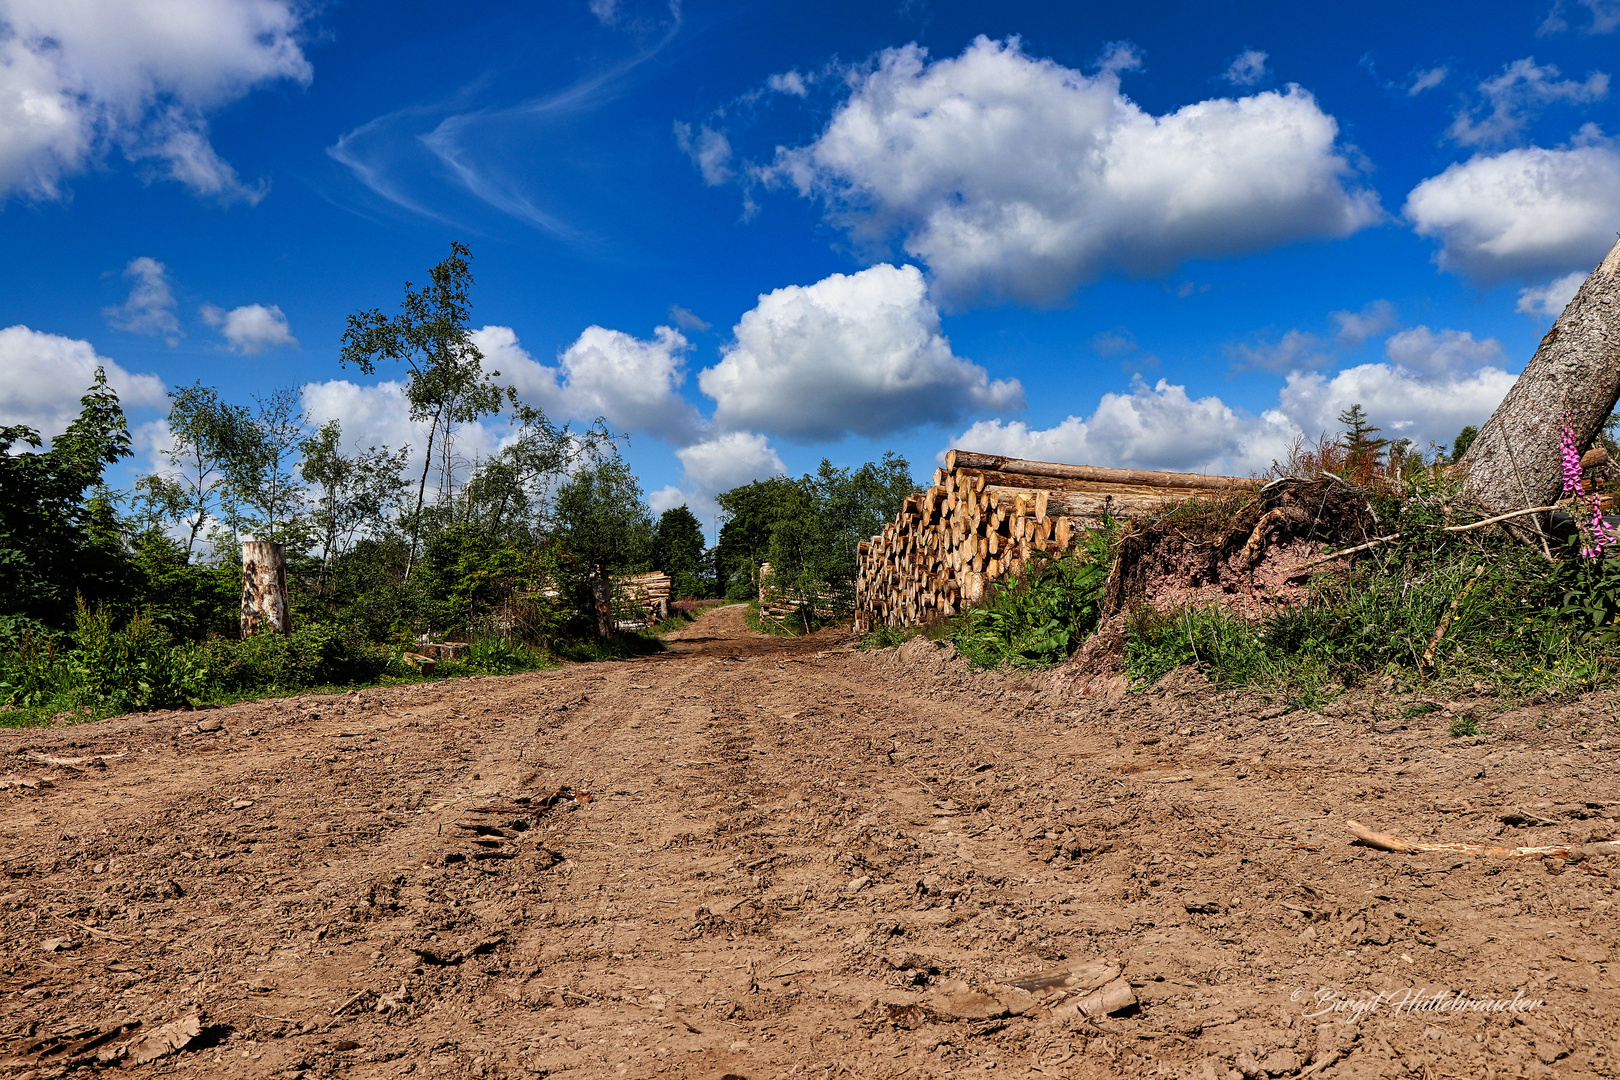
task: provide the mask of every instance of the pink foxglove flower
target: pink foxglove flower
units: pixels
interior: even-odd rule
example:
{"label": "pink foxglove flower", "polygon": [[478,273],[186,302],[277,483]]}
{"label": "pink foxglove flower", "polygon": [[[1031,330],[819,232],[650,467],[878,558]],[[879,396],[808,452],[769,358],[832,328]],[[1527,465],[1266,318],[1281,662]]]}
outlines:
{"label": "pink foxglove flower", "polygon": [[[1582,475],[1581,458],[1574,433],[1568,423],[1564,421],[1561,425],[1561,456],[1564,481],[1563,496],[1574,496],[1576,506],[1587,495]],[[1595,490],[1590,497],[1590,521],[1583,533],[1590,533],[1591,542],[1582,545],[1581,553],[1584,558],[1595,558],[1602,554],[1606,547],[1620,539],[1620,535],[1609,528],[1603,519],[1600,496]]]}

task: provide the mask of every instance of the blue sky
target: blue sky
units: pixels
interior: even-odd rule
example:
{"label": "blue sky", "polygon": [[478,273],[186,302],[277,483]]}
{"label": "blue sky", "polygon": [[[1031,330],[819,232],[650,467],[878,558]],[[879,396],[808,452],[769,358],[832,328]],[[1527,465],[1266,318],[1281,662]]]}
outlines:
{"label": "blue sky", "polygon": [[[0,0],[0,368],[0,420],[60,431],[95,363],[106,364],[125,397],[143,452],[116,480],[151,467],[164,442],[164,389],[201,379],[237,400],[297,385],[313,420],[338,417],[355,446],[415,438],[389,370],[367,379],[336,364],[346,315],[388,307],[459,239],[475,252],[474,313],[484,351],[526,398],[562,420],[614,422],[657,510],[686,501],[707,518],[713,492],[773,471],[856,464],[894,448],[925,473],[949,445],[1106,465],[1250,473],[1358,401],[1387,432],[1429,443],[1485,417],[1620,227],[1620,113],[1610,78],[1620,56],[1620,0],[1509,4],[723,4],[588,0],[523,5],[300,3],[278,0]],[[497,448],[508,429],[499,419],[460,435],[468,460]]]}

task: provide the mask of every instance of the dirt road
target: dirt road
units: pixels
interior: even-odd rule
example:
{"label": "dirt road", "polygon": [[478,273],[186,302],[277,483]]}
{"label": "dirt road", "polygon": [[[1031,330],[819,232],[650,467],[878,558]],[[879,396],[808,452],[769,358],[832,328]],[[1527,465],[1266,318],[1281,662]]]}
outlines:
{"label": "dirt road", "polygon": [[[73,1066],[218,1077],[850,1077],[1615,1076],[1620,1004],[1615,886],[1620,860],[1510,861],[1446,854],[1392,854],[1350,844],[1346,819],[1418,839],[1527,844],[1614,838],[1620,802],[1614,696],[1498,713],[1492,701],[1343,700],[1323,715],[1211,691],[1191,677],[1109,704],[973,671],[925,641],[874,655],[835,637],[790,641],[749,634],[732,607],[707,614],[656,657],[531,674],[299,698],[0,736],[0,1075],[56,1076]],[[1471,709],[1486,734],[1453,739],[1449,722]]]}

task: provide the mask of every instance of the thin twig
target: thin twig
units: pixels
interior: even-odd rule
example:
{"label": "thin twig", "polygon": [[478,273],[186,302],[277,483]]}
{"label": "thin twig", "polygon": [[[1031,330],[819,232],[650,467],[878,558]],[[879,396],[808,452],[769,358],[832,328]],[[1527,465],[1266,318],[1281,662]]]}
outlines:
{"label": "thin twig", "polygon": [[1301,564],[1289,577],[1291,579],[1298,576],[1303,576],[1303,571],[1310,567],[1335,560],[1344,556],[1356,553],[1400,538],[1401,534],[1397,533],[1375,538],[1365,543],[1335,551],[1318,557]]}
{"label": "thin twig", "polygon": [[1464,525],[1441,527],[1441,531],[1454,532],[1464,532],[1511,518],[1528,515],[1551,512],[1556,510],[1557,506],[1534,507],[1513,511],[1475,522]]}
{"label": "thin twig", "polygon": [[[1290,580],[1309,568],[1401,538],[1404,534],[1396,533],[1376,538],[1362,544],[1338,550],[1315,558],[1301,565],[1289,576]],[[1463,525],[1437,527],[1438,531],[1453,532],[1465,532],[1516,517],[1556,511],[1556,506],[1543,506],[1517,510]]]}
{"label": "thin twig", "polygon": [[1481,562],[1472,576],[1458,595],[1452,601],[1446,613],[1440,621],[1437,628],[1419,662],[1419,669],[1432,666],[1436,651],[1443,637],[1458,611],[1461,603],[1480,580],[1486,569],[1486,563]]}

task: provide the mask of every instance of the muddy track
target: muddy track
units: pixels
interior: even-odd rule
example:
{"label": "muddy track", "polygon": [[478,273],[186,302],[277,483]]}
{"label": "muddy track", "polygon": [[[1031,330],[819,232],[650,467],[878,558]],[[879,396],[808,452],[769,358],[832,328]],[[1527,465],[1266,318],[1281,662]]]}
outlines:
{"label": "muddy track", "polygon": [[[655,657],[530,674],[271,701],[0,737],[0,1075],[60,1075],[77,1067],[213,1076],[739,1077],[1174,1076],[1614,1076],[1620,997],[1614,891],[1620,860],[1568,864],[1379,852],[1350,844],[1345,819],[1414,838],[1528,844],[1614,838],[1620,801],[1613,697],[1498,713],[1488,700],[1433,704],[1367,697],[1318,716],[1183,681],[1107,704],[969,670],[927,642],[870,655],[833,636],[786,640],[750,634],[729,607],[707,614]],[[1087,1017],[1070,997],[1007,989],[1034,974],[1086,970],[1118,975],[1130,1001]],[[142,1035],[196,1016],[172,1049],[144,1065]],[[1478,714],[1487,735],[1454,740],[1446,725],[1463,710]],[[1420,991],[1476,1005],[1416,1008]],[[1518,1011],[1478,1011],[1478,1003],[1519,996]]]}

